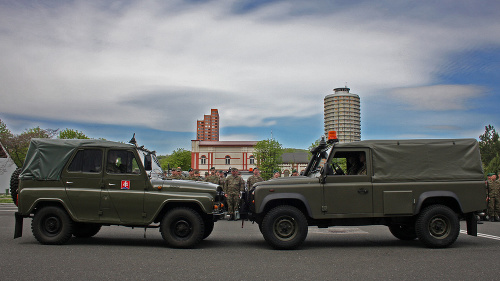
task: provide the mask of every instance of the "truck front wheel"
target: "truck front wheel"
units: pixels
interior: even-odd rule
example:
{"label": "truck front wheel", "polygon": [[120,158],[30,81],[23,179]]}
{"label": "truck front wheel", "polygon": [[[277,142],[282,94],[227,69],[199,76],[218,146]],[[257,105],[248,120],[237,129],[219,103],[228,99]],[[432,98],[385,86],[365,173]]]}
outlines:
{"label": "truck front wheel", "polygon": [[274,208],[265,215],[261,225],[261,231],[265,239],[270,245],[276,249],[294,249],[301,245],[307,236],[308,230],[308,223],[306,218],[300,210],[292,206],[283,205]]}
{"label": "truck front wheel", "polygon": [[60,207],[48,206],[41,209],[36,213],[32,221],[32,231],[35,238],[42,244],[48,244],[57,245],[66,243],[71,238],[73,231],[73,222],[65,210],[61,209]]}
{"label": "truck front wheel", "polygon": [[427,207],[422,211],[417,220],[415,226],[417,236],[421,242],[423,242],[427,247],[434,248],[444,248],[453,244],[458,237],[460,230],[460,225],[458,215],[448,207],[443,205],[432,205]]}
{"label": "truck front wheel", "polygon": [[202,240],[204,235],[204,223],[202,217],[194,210],[190,208],[176,208],[167,212],[161,221],[160,230],[163,238],[169,246],[176,248],[189,248],[194,246]]}

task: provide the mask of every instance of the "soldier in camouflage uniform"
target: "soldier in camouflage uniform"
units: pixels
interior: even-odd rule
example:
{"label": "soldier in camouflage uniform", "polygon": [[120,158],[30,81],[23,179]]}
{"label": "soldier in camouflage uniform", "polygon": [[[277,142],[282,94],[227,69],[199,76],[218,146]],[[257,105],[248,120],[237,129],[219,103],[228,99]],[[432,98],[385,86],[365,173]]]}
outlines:
{"label": "soldier in camouflage uniform", "polygon": [[203,177],[201,177],[200,172],[199,170],[195,170],[194,173],[194,180],[197,181],[204,181]]}
{"label": "soldier in camouflage uniform", "polygon": [[255,183],[260,182],[265,180],[261,177],[259,169],[256,166],[253,171],[253,175],[248,178],[247,181],[247,186],[248,190],[251,190],[252,187]]}
{"label": "soldier in camouflage uniform", "polygon": [[185,178],[182,175],[182,170],[181,168],[177,168],[177,170],[173,170],[172,173],[171,179],[182,180]]}
{"label": "soldier in camouflage uniform", "polygon": [[222,170],[220,170],[218,176],[219,174],[219,185],[224,186],[225,184],[225,178],[224,171]]}
{"label": "soldier in camouflage uniform", "polygon": [[206,178],[205,181],[210,182],[216,184],[220,184],[220,179],[216,172],[215,167],[213,167],[209,170],[211,171],[211,175]]}
{"label": "soldier in camouflage uniform", "polygon": [[496,174],[491,175],[493,176],[488,177],[488,185],[489,189],[488,200],[488,214],[491,222],[492,221],[500,221],[499,214],[500,216],[500,182],[497,178]]}
{"label": "soldier in camouflage uniform", "polygon": [[235,212],[238,208],[240,197],[240,192],[245,190],[245,183],[241,176],[238,175],[238,168],[231,168],[231,174],[226,178],[224,188],[225,195],[227,199],[228,209],[228,213],[230,216],[229,220],[235,220]]}
{"label": "soldier in camouflage uniform", "polygon": [[186,177],[185,180],[191,180],[195,181],[197,180],[195,174],[194,175],[195,171],[191,168],[187,171],[189,172],[189,176]]}

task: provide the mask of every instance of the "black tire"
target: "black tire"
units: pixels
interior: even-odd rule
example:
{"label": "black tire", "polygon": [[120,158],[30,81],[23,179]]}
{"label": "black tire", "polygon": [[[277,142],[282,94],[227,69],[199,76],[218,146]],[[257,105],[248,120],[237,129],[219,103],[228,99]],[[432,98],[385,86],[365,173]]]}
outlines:
{"label": "black tire", "polygon": [[212,218],[208,219],[207,218],[204,222],[204,232],[202,240],[208,237],[209,237],[212,232],[214,228],[214,222]]}
{"label": "black tire", "polygon": [[454,243],[458,237],[460,230],[460,223],[457,214],[447,206],[441,205],[432,205],[427,207],[422,211],[417,220],[415,226],[417,236],[422,243],[431,248],[444,248],[448,247]]}
{"label": "black tire", "polygon": [[169,211],[163,218],[160,227],[160,231],[163,238],[170,247],[179,248],[191,248],[200,242],[204,236],[204,228],[205,228],[203,220],[197,212],[189,208],[176,208]]}
{"label": "black tire", "polygon": [[17,199],[19,183],[19,176],[21,172],[22,168],[17,168],[13,173],[11,176],[10,183],[10,190],[11,196],[16,206],[18,205]]}
{"label": "black tire", "polygon": [[34,236],[41,244],[58,245],[66,243],[71,238],[73,231],[73,222],[65,210],[54,206],[43,207],[43,208],[36,212],[32,221],[32,231]]}
{"label": "black tire", "polygon": [[73,236],[74,236],[78,238],[89,238],[95,236],[100,230],[102,226],[102,225],[98,224],[88,223],[74,223],[73,228]]}
{"label": "black tire", "polygon": [[396,225],[390,225],[389,228],[390,232],[397,238],[401,240],[409,241],[414,240],[418,237],[417,236],[414,226],[404,225],[398,225],[394,224]]}
{"label": "black tire", "polygon": [[294,249],[300,246],[307,236],[308,230],[308,223],[306,218],[300,210],[292,206],[284,205],[273,208],[265,215],[261,225],[261,231],[266,241],[275,249]]}

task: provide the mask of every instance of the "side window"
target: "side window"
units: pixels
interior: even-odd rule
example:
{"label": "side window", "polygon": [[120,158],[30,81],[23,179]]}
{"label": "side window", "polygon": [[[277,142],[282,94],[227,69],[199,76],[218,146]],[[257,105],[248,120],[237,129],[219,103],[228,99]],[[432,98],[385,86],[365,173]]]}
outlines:
{"label": "side window", "polygon": [[337,151],[334,156],[332,160],[332,169],[333,174],[358,175],[367,175],[366,158],[366,153],[363,151]]}
{"label": "side window", "polygon": [[133,152],[125,150],[109,150],[107,157],[106,172],[110,174],[140,174],[140,167],[133,153]]}
{"label": "side window", "polygon": [[102,166],[102,151],[98,149],[82,149],[84,150],[79,150],[73,159],[68,168],[68,172],[74,172],[95,173],[100,173]]}

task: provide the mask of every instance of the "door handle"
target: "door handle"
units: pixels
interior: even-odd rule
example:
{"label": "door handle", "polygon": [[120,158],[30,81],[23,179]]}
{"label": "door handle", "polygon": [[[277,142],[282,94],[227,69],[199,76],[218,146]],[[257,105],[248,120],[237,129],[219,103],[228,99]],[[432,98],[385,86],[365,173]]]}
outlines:
{"label": "door handle", "polygon": [[110,186],[115,186],[117,184],[109,183],[107,184]]}
{"label": "door handle", "polygon": [[363,188],[360,188],[358,191],[359,194],[367,194],[368,192],[369,191]]}
{"label": "door handle", "polygon": [[67,181],[66,184],[73,184],[73,182],[71,182]]}

